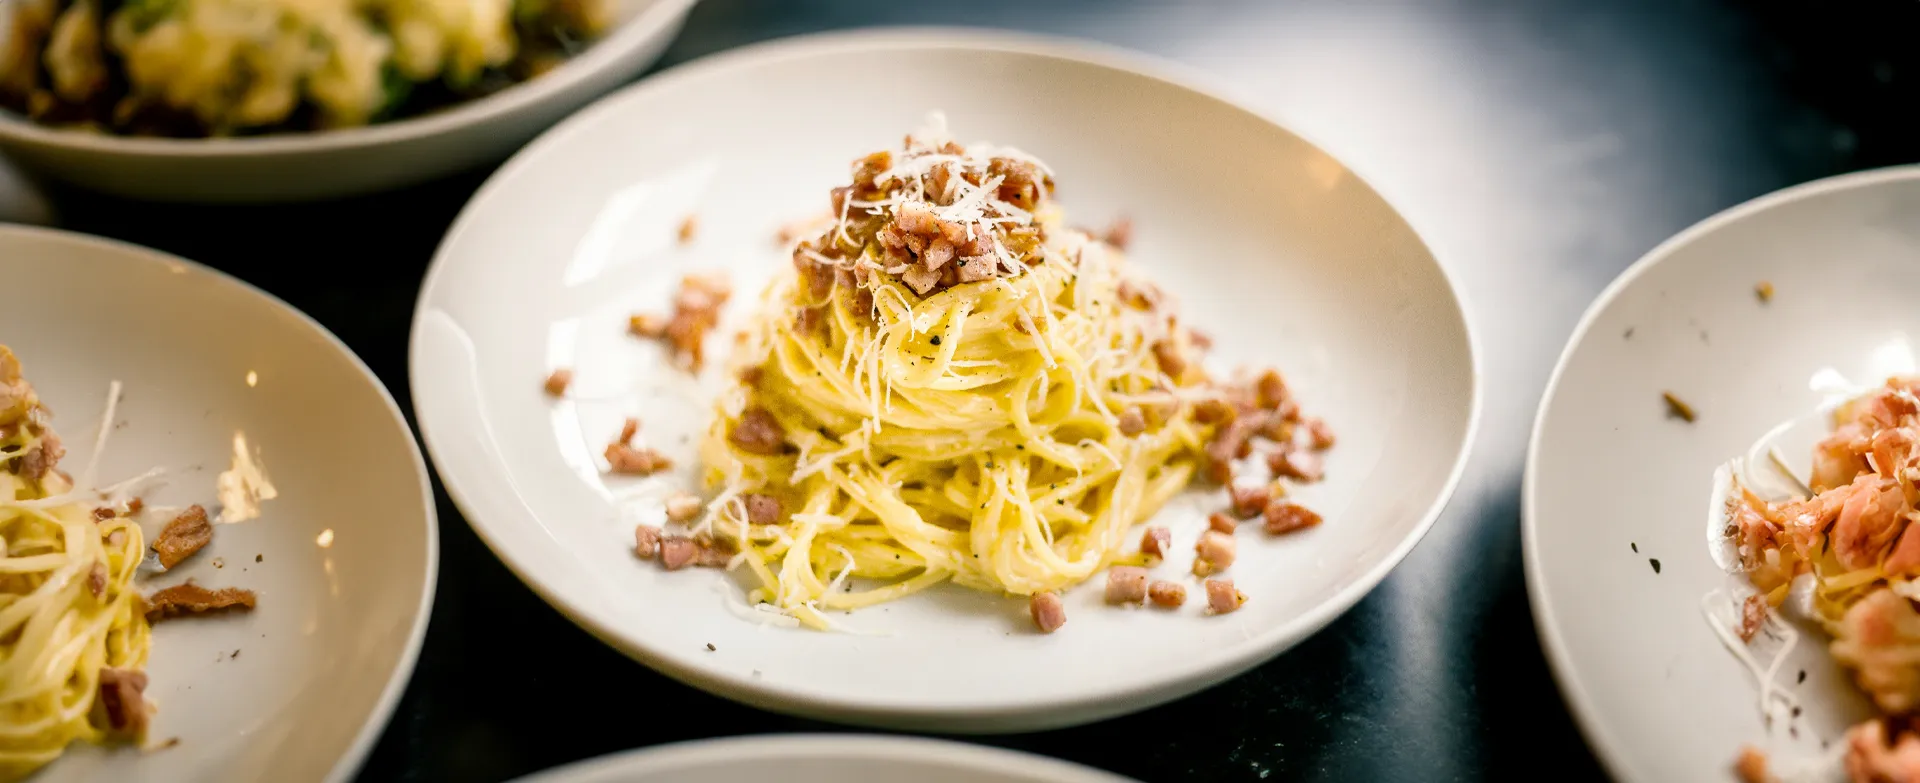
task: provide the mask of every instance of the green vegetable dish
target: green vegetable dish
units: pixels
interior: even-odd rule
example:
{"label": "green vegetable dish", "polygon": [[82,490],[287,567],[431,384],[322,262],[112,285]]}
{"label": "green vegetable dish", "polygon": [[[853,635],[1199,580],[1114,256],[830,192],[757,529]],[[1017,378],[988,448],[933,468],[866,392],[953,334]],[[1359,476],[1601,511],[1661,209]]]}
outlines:
{"label": "green vegetable dish", "polygon": [[540,76],[577,52],[611,25],[615,0],[15,0],[0,3],[0,107],[44,124],[126,135],[181,137],[254,135],[351,127],[422,114]]}

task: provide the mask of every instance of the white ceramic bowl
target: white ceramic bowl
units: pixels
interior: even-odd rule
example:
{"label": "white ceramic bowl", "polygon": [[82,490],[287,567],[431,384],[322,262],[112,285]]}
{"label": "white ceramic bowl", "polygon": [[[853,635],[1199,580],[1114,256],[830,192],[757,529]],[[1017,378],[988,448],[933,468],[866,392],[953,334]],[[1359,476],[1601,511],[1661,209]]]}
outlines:
{"label": "white ceramic bowl", "polygon": [[[178,258],[115,242],[47,230],[0,226],[0,280],[10,296],[0,312],[0,341],[16,350],[70,450],[62,465],[78,476],[89,458],[111,380],[125,387],[99,473],[103,480],[132,477],[157,466],[168,471],[160,489],[142,494],[150,506],[217,505],[216,477],[231,466],[235,437],[243,434],[278,493],[252,520],[218,525],[210,546],[169,573],[135,582],[145,592],[190,578],[202,584],[257,590],[259,606],[251,613],[170,620],[156,625],[147,695],[158,703],[150,740],[180,739],[178,746],[149,752],[76,746],[33,779],[37,781],[345,781],[370,749],[404,688],[428,623],[437,561],[435,514],[423,460],[392,397],[348,349],[314,322],[255,288]],[[168,519],[157,511],[142,521],[151,537]]]}
{"label": "white ceramic bowl", "polygon": [[[1567,700],[1596,752],[1616,778],[1629,781],[1732,780],[1731,761],[1746,742],[1786,758],[1815,756],[1862,712],[1860,698],[1828,658],[1821,637],[1803,638],[1778,681],[1792,688],[1803,669],[1809,678],[1796,689],[1807,710],[1798,720],[1762,725],[1756,682],[1716,638],[1702,612],[1703,596],[1730,583],[1708,552],[1709,499],[1716,467],[1743,453],[1775,425],[1811,414],[1825,399],[1814,378],[1829,368],[1854,381],[1875,384],[1894,372],[1913,372],[1920,317],[1912,298],[1920,288],[1920,166],[1827,179],[1775,193],[1709,218],[1653,250],[1615,281],[1588,311],[1563,355],[1540,408],[1529,456],[1523,500],[1527,576],[1539,633]],[[1661,392],[1672,391],[1698,411],[1692,425],[1666,416]],[[1775,286],[1771,303],[1760,302],[1754,288],[1763,280]],[[1804,466],[1809,454],[1796,447],[1786,458]]]}
{"label": "white ceramic bowl", "polygon": [[0,153],[31,171],[116,195],[163,201],[204,202],[261,202],[341,197],[406,186],[501,158],[564,116],[644,70],[667,48],[696,0],[618,0],[621,22],[605,38],[552,72],[489,96],[427,115],[352,129],[243,138],[173,139],[114,136],[43,127],[10,112],[0,111]]}
{"label": "white ceramic bowl", "polygon": [[614,754],[549,770],[521,779],[519,783],[741,783],[745,781],[779,780],[783,783],[893,783],[910,780],[916,783],[1129,783],[1126,778],[1045,757],[968,744],[904,737],[845,735],[772,735],[686,742]]}
{"label": "white ceramic bowl", "polygon": [[[742,49],[676,69],[628,89],[562,124],[510,161],[476,196],[441,245],[416,310],[411,369],[418,419],[444,479],[475,529],[510,567],[550,602],[609,643],[667,674],[754,705],[844,721],[959,731],[1009,731],[1083,722],[1147,707],[1206,687],[1259,664],[1327,623],[1376,584],[1425,532],[1453,488],[1477,413],[1477,378],[1467,323],[1444,271],[1394,210],[1338,162],[1284,129],[1194,86],[1166,65],[1109,49],[1005,34],[881,31],[802,38]],[[631,555],[635,484],[602,479],[596,456],[627,414],[642,417],[648,442],[675,455],[684,471],[648,486],[694,486],[692,435],[705,429],[718,368],[701,392],[624,329],[627,313],[662,308],[683,270],[726,269],[741,294],[722,327],[739,325],[765,280],[791,263],[773,237],[781,224],[825,210],[827,190],[848,177],[848,161],[897,142],[933,109],[945,109],[959,138],[1015,145],[1050,161],[1070,222],[1099,225],[1123,211],[1139,218],[1131,256],[1182,300],[1190,321],[1213,333],[1226,363],[1275,364],[1340,434],[1326,481],[1299,494],[1329,520],[1318,530],[1282,539],[1246,534],[1233,576],[1252,601],[1231,617],[1202,617],[1198,600],[1179,613],[1104,609],[1095,583],[1068,594],[1068,627],[1049,637],[1031,632],[1024,601],[947,588],[839,619],[885,637],[770,629],[734,617],[716,589],[729,579],[716,571],[665,573]],[[1176,529],[1175,551],[1189,553],[1206,514],[1224,502],[1217,489],[1177,500],[1157,520]],[[577,400],[555,405],[539,383],[557,365],[575,368]],[[687,214],[700,216],[700,239],[678,247],[673,231]],[[835,89],[857,72],[858,89]]]}

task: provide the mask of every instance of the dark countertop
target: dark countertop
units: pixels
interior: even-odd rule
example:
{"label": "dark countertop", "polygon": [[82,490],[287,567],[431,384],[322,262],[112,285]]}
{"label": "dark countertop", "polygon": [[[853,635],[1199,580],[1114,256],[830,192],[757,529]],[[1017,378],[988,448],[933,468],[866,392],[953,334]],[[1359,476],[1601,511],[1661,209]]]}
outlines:
{"label": "dark countertop", "polygon": [[[1484,354],[1485,423],[1467,475],[1447,513],[1401,567],[1365,600],[1320,634],[1248,675],[1163,708],[1074,729],[972,740],[1057,756],[1147,780],[1467,780],[1533,777],[1547,758],[1556,780],[1603,776],[1567,714],[1538,646],[1522,577],[1518,493],[1533,408],[1564,340],[1584,307],[1622,268],[1670,234],[1729,205],[1790,184],[1855,169],[1920,160],[1920,2],[1736,3],[1701,0],[1429,0],[1425,2],[1164,2],[979,0],[924,10],[911,3],[709,0],[699,7],[663,65],[775,36],[875,23],[992,25],[1100,39],[1189,62],[1347,161],[1408,215],[1463,286]],[[367,780],[493,781],[628,747],[727,734],[842,730],[723,702],[654,674],[591,638],[517,582],[441,495],[442,569],[431,628],[412,684],[361,776]],[[442,233],[484,172],[397,193],[318,205],[208,208],[143,205],[51,188],[44,198],[61,226],[151,245],[234,272],[311,314],[358,351],[407,408],[406,338],[418,281]],[[44,220],[39,201],[14,192],[0,170],[0,218]]]}

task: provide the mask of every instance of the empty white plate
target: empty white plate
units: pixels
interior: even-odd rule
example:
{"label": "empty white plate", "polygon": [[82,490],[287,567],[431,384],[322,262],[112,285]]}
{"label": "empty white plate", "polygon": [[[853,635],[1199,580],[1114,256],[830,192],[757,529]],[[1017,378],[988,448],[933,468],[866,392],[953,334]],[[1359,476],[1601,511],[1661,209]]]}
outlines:
{"label": "empty white plate", "polygon": [[[582,112],[524,150],[479,192],[440,247],[416,312],[410,370],[422,432],[451,492],[480,536],[535,590],[596,635],[662,672],[756,706],[838,720],[951,731],[1006,731],[1065,725],[1137,710],[1193,692],[1254,666],[1323,626],[1374,586],[1426,531],[1453,487],[1478,409],[1475,363],[1466,321],[1444,271],[1394,210],[1338,162],[1277,125],[1167,75],[1166,66],[1100,48],[995,34],[885,31],[803,38],[738,50],[662,74]],[[1320,529],[1283,539],[1247,534],[1232,574],[1251,601],[1232,616],[1204,617],[1199,600],[1177,613],[1103,608],[1099,580],[1067,595],[1068,627],[1047,637],[1033,631],[1024,601],[946,588],[840,618],[857,635],[767,628],[729,613],[729,576],[710,570],[668,573],[631,555],[633,528],[668,486],[695,486],[693,435],[705,429],[718,368],[698,387],[625,331],[629,312],[661,309],[684,271],[725,269],[740,292],[723,328],[739,324],[765,281],[791,263],[774,237],[780,225],[821,212],[854,158],[895,144],[934,110],[944,110],[957,137],[1019,146],[1051,163],[1070,222],[1097,226],[1124,212],[1138,219],[1131,256],[1181,299],[1189,321],[1214,334],[1226,363],[1275,364],[1340,434],[1326,481],[1299,494],[1328,520]],[[675,456],[682,470],[668,481],[606,480],[597,457],[627,414],[641,417],[648,443]],[[1175,501],[1157,520],[1176,529],[1175,552],[1190,552],[1206,513],[1224,504],[1217,489]],[[555,404],[540,388],[551,367],[575,369],[572,399]],[[699,238],[681,247],[675,227],[697,214]],[[653,502],[621,502],[653,490]]]}
{"label": "empty white plate", "polygon": [[[1912,301],[1920,286],[1920,168],[1908,167],[1833,178],[1772,194],[1710,218],[1657,248],[1623,274],[1588,311],[1561,360],[1538,415],[1524,489],[1525,550],[1532,605],[1549,659],[1589,742],[1618,779],[1640,781],[1734,779],[1731,765],[1742,744],[1753,744],[1784,760],[1812,758],[1862,713],[1860,699],[1826,655],[1824,638],[1803,638],[1777,680],[1797,691],[1807,710],[1797,719],[1763,726],[1757,683],[1714,634],[1703,613],[1703,597],[1731,582],[1709,554],[1709,499],[1716,467],[1743,453],[1777,424],[1809,415],[1825,401],[1828,379],[1838,376],[1873,386],[1892,373],[1914,372],[1920,313]],[[1668,416],[1661,394],[1670,391],[1693,407],[1699,417],[1692,424]],[[1803,437],[1785,457],[1804,467],[1808,458]],[[1774,287],[1770,303],[1755,294],[1762,281]],[[1731,606],[1715,605],[1726,623]]]}
{"label": "empty white plate", "polygon": [[164,468],[158,488],[140,493],[151,510],[143,521],[150,539],[169,518],[161,507],[201,504],[216,514],[223,510],[215,481],[232,467],[241,438],[277,496],[259,502],[257,517],[217,525],[212,544],[171,572],[135,581],[144,593],[188,579],[207,586],[255,589],[259,605],[250,613],[168,620],[155,626],[147,695],[157,703],[149,744],[179,743],[153,751],[75,746],[34,779],[40,781],[347,780],[370,749],[405,686],[427,625],[438,553],[434,509],[422,458],[398,409],[384,388],[348,349],[314,322],[268,295],[222,274],[152,250],[68,233],[0,225],[1,342],[14,348],[70,451],[61,465],[77,476],[91,456],[112,381],[124,390],[98,471],[103,483]]}
{"label": "empty white plate", "polygon": [[844,735],[772,735],[687,742],[625,752],[563,766],[520,779],[520,783],[739,783],[743,781],[779,780],[783,783],[893,783],[910,780],[919,783],[1129,783],[1127,778],[1035,755],[959,743],[903,737]]}

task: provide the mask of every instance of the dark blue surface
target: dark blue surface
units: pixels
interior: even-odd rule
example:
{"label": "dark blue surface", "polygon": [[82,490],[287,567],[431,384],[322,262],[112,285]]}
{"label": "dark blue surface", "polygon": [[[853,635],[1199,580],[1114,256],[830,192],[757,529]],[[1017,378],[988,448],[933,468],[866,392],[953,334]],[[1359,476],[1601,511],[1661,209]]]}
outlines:
{"label": "dark blue surface", "polygon": [[[1776,188],[1842,171],[1920,160],[1920,2],[1731,4],[1701,0],[1477,2],[1024,2],[989,0],[951,4],[710,0],[699,7],[665,65],[774,36],[873,24],[958,24],[1005,27],[1098,39],[1185,61],[1346,160],[1407,214],[1462,284],[1480,337],[1487,405],[1481,440],[1453,505],[1424,542],[1379,589],[1322,633],[1248,675],[1166,707],[1077,729],[974,740],[1071,759],[1150,781],[1588,779],[1602,776],[1568,716],[1538,647],[1522,578],[1517,495],[1532,410],[1561,345],[1583,308],[1620,269],[1670,234],[1718,210]],[[368,780],[493,781],[624,748],[715,735],[836,728],[759,712],[677,685],[609,650],[549,608],[501,566],[442,496],[443,558],[436,611],[414,682],[361,776]],[[419,278],[442,232],[484,172],[393,195],[300,207],[150,207],[58,190],[49,195],[63,226],[157,246],[237,273],[308,311],[352,345],[406,404],[406,333]]]}

